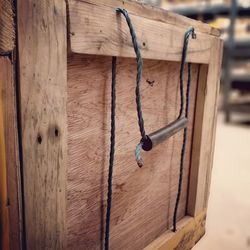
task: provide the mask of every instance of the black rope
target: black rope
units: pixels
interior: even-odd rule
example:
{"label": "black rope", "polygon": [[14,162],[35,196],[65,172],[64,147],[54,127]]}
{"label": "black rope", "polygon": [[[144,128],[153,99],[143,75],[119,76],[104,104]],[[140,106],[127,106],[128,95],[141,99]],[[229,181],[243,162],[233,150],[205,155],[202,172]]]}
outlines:
{"label": "black rope", "polygon": [[[194,28],[191,27],[186,31],[184,39],[184,43],[182,53],[182,57],[180,71],[180,92],[181,104],[180,109],[179,118],[184,116],[188,119],[189,103],[190,94],[191,76],[191,69],[192,71],[191,63],[188,63],[188,78],[187,82],[186,99],[186,104],[185,113],[184,110],[184,86],[183,88],[184,69],[186,61],[186,57],[187,53],[189,38],[191,34],[194,39],[195,37]],[[179,173],[178,191],[177,194],[175,206],[173,218],[173,231],[176,232],[177,228],[177,215],[180,199],[182,188],[183,170],[184,166],[184,162],[186,147],[187,137],[187,133],[188,129],[186,128],[184,129],[183,140],[183,144],[181,152],[180,168]]]}
{"label": "black rope", "polygon": [[[109,163],[108,184],[107,204],[106,219],[106,223],[105,234],[104,249],[107,250],[109,249],[110,224],[111,217],[112,197],[112,187],[113,167],[114,163],[115,145],[115,118],[116,96],[116,61],[117,61],[116,57],[112,57],[112,83],[111,100],[112,98],[111,105],[111,121],[110,154]],[[137,41],[136,35],[134,30],[129,16],[127,10],[118,8],[117,11],[123,14],[127,22],[130,32],[134,49],[136,56],[137,66],[136,89],[136,100],[137,108],[138,122],[142,138],[146,138],[146,135],[144,127],[144,123],[141,106],[140,89],[140,84],[142,76],[142,69],[143,63],[139,48]]]}
{"label": "black rope", "polygon": [[115,121],[116,101],[116,64],[117,58],[113,56],[112,61],[112,80],[111,101],[111,127],[110,148],[109,168],[108,179],[108,185],[107,202],[106,221],[105,240],[104,244],[105,250],[109,250],[109,244],[110,224],[111,213],[112,201],[112,187],[113,167],[114,163],[115,147]]}
{"label": "black rope", "polygon": [[141,137],[144,139],[146,139],[146,134],[144,126],[144,121],[142,112],[141,101],[140,90],[140,86],[142,75],[143,62],[140,51],[139,46],[137,41],[137,37],[130,18],[127,11],[124,9],[118,8],[117,11],[123,14],[125,18],[128,25],[131,36],[134,49],[136,55],[137,67],[136,86],[136,91],[135,89],[136,96],[137,112],[139,128],[140,128]]}
{"label": "black rope", "polygon": [[140,143],[137,145],[135,153],[136,158],[138,166],[142,168],[143,162],[140,155],[140,154],[142,147],[143,140],[147,140],[147,137],[144,126],[144,121],[142,111],[141,99],[140,88],[142,75],[143,61],[141,56],[140,49],[138,44],[137,37],[130,18],[127,11],[124,9],[118,8],[117,11],[123,14],[125,18],[128,25],[131,36],[134,49],[136,56],[137,66],[136,87],[135,93],[136,95],[136,103],[137,109],[138,123],[142,139]]}
{"label": "black rope", "polygon": [[[107,203],[105,235],[104,248],[105,250],[109,250],[110,226],[111,217],[112,197],[112,184],[113,172],[115,149],[115,121],[116,99],[116,64],[117,58],[113,56],[112,61],[112,80],[111,103],[111,126],[110,149],[109,167],[108,176],[108,184]],[[142,146],[143,140],[146,140],[147,138],[144,126],[144,122],[142,113],[140,91],[140,84],[142,76],[142,68],[143,64],[135,32],[128,14],[126,10],[118,8],[117,11],[123,14],[127,22],[130,32],[134,49],[136,56],[137,66],[136,89],[136,98],[137,110],[138,122],[142,138],[142,142],[139,143],[136,150]],[[179,117],[184,115],[184,100],[183,79],[184,69],[186,58],[188,43],[190,34],[194,35],[194,29],[190,28],[185,34],[180,73],[180,87],[181,105]],[[183,167],[185,152],[187,136],[187,127],[184,131],[183,141],[183,145],[181,155],[180,172],[178,190],[173,220],[173,231],[176,231],[176,220],[182,185]],[[188,79],[186,97],[186,103],[185,116],[188,117],[189,101],[189,96],[191,80],[191,65],[189,62],[188,67]],[[138,164],[141,168],[142,162],[138,161]]]}

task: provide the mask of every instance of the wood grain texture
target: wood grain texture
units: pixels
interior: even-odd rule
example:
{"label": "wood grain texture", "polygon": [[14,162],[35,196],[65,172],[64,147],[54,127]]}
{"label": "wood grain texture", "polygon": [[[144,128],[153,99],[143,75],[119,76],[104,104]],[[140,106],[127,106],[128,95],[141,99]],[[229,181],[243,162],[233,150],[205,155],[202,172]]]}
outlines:
{"label": "wood grain texture", "polygon": [[[111,57],[90,56],[73,54],[68,59],[68,103],[67,107],[68,119],[68,160],[67,222],[68,232],[67,237],[68,249],[101,249],[106,203],[107,179],[110,127]],[[111,249],[142,249],[171,227],[174,205],[176,197],[182,141],[182,132],[147,153],[143,152],[145,166],[140,170],[135,162],[134,149],[140,138],[136,114],[135,96],[134,92],[135,88],[136,65],[134,59],[118,58],[117,93],[117,135],[113,189],[113,202],[111,222]],[[160,61],[145,60],[142,84],[142,101],[146,130],[149,133],[172,121],[177,117],[179,110],[179,64]],[[186,209],[188,179],[194,114],[194,107],[196,99],[196,85],[199,66],[194,64],[192,74],[190,113],[188,140],[184,171],[183,189],[178,216],[178,220],[184,217]],[[146,80],[155,81],[153,87],[148,84]]]}
{"label": "wood grain texture", "polygon": [[213,161],[214,145],[216,126],[219,90],[219,86],[223,46],[222,40],[218,39],[214,39],[213,47],[211,52],[213,56],[208,66],[203,66],[201,71],[198,92],[197,107],[195,117],[195,132],[193,141],[192,164],[190,175],[189,197],[187,210],[189,215],[195,216],[205,209],[206,209],[208,200],[210,183]]}
{"label": "wood grain texture", "polygon": [[25,1],[18,1],[18,37],[20,72],[20,88],[22,135],[23,167],[25,214],[26,238],[27,249],[33,250],[38,249],[65,249],[65,196],[67,156],[67,117],[66,113],[67,85],[66,71],[67,63],[66,32],[66,5],[64,1],[53,0],[49,1],[39,0],[29,0]]}
{"label": "wood grain texture", "polygon": [[179,229],[176,234],[171,231],[166,232],[159,237],[153,242],[144,249],[145,250],[181,250],[189,250],[193,248],[193,247],[200,239],[205,233],[206,212],[204,211],[199,214],[199,215],[195,217],[191,217],[187,216],[182,219],[178,224]]}
{"label": "wood grain texture", "polygon": [[10,234],[9,236],[10,228],[9,216],[8,205],[8,200],[7,181],[7,177],[6,154],[6,147],[5,128],[3,104],[2,95],[2,88],[3,80],[6,81],[6,77],[1,74],[6,73],[6,66],[2,60],[2,57],[0,57],[0,66],[3,66],[3,72],[0,73],[0,91],[1,89],[0,96],[0,245],[1,249],[4,249],[9,250],[10,248]]}
{"label": "wood grain texture", "polygon": [[[21,200],[20,177],[19,156],[19,152],[17,138],[17,126],[15,89],[13,77],[13,67],[12,63],[8,57],[0,57],[0,91],[1,107],[3,115],[2,117],[3,127],[3,139],[6,145],[0,147],[5,151],[6,181],[6,198],[5,205],[8,211],[9,216],[6,216],[6,221],[8,218],[8,228],[10,229],[5,228],[4,231],[9,234],[9,248],[2,248],[5,249],[9,249],[16,250],[20,249],[21,243],[21,214],[20,209]],[[1,163],[1,170],[4,166]]]}
{"label": "wood grain texture", "polygon": [[[111,1],[107,4],[94,0],[69,0],[69,25],[70,47],[73,53],[83,53],[88,54],[127,57],[135,57],[135,55],[126,21],[122,15],[116,13],[116,7],[119,7],[120,1]],[[130,14],[131,19],[136,32],[143,58],[173,61],[180,61],[182,53],[184,34],[188,28],[164,22],[153,20],[142,16],[139,14],[130,13],[130,6],[127,2],[127,9]],[[187,61],[198,63],[208,63],[210,59],[211,44],[214,37],[210,35],[199,32],[199,29],[196,29],[197,39],[190,39],[189,47],[187,55]]]}
{"label": "wood grain texture", "polygon": [[3,54],[10,52],[14,49],[15,43],[15,37],[14,20],[13,5],[13,1],[11,0],[0,0],[0,53]]}
{"label": "wood grain texture", "polygon": [[[98,3],[104,6],[112,7],[114,9],[118,7],[121,7],[129,10],[130,13],[152,20],[171,24],[180,27],[187,29],[188,27],[192,26],[197,29],[202,33],[209,34],[216,36],[220,36],[219,30],[212,27],[202,22],[191,19],[157,7],[146,4],[145,3],[133,0],[99,0]],[[80,1],[97,4],[97,0],[78,0]],[[71,0],[67,0],[70,2]]]}

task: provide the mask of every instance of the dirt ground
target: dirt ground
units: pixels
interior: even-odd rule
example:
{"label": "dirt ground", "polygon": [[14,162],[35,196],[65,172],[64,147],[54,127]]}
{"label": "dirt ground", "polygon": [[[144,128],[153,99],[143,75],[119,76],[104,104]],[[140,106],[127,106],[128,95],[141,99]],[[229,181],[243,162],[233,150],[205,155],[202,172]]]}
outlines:
{"label": "dirt ground", "polygon": [[207,232],[203,239],[194,247],[194,250],[250,250],[250,125],[245,125],[233,124],[227,125],[223,123],[223,118],[220,114],[218,121],[213,172],[207,220]]}

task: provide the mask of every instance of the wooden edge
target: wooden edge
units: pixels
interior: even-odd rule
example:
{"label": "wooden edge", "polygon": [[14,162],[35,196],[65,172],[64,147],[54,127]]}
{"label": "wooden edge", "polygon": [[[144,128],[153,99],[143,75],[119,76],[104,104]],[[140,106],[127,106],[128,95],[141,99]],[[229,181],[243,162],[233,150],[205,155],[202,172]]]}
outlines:
{"label": "wooden edge", "polygon": [[10,243],[9,235],[10,227],[9,217],[8,204],[7,183],[7,176],[6,155],[5,134],[4,123],[4,119],[3,102],[1,92],[0,94],[0,243],[1,249],[5,249],[8,250],[10,247],[9,243]]}
{"label": "wooden edge", "polygon": [[[148,4],[142,3],[138,1],[132,0],[99,0],[98,3],[105,6],[112,7],[116,7],[114,8],[121,7],[127,9],[131,14],[140,16],[148,19],[170,24],[185,29],[192,26],[200,32],[206,34],[216,36],[220,36],[220,31],[203,22],[194,20],[177,14],[167,10],[157,7],[151,6]],[[96,3],[96,0],[78,0],[81,1],[90,3]],[[67,0],[70,1],[72,0]]]}
{"label": "wooden edge", "polygon": [[216,28],[211,26],[211,30],[210,34],[216,36],[216,37],[220,37],[222,34],[222,30]]}
{"label": "wooden edge", "polygon": [[187,211],[189,215],[194,216],[198,183],[199,174],[200,158],[201,143],[202,129],[202,124],[204,116],[204,107],[206,94],[206,90],[208,69],[209,65],[200,65],[199,75],[198,79],[198,83],[196,107],[195,113],[194,130],[192,148],[191,164],[189,181],[188,194],[188,204]]}
{"label": "wooden edge", "polygon": [[46,249],[57,250],[66,248],[66,179],[67,157],[67,114],[66,110],[67,98],[67,33],[66,6],[65,1],[52,0],[48,1],[40,0],[30,0],[28,1],[17,1],[19,70],[20,109],[22,154],[23,187],[25,222],[25,240],[27,249]]}
{"label": "wooden edge", "polygon": [[12,0],[0,0],[0,54],[4,54],[10,52],[14,49],[15,34],[14,25],[14,18]]}
{"label": "wooden edge", "polygon": [[[131,38],[125,19],[121,14],[116,14],[116,8],[120,6],[121,2],[112,0],[105,2],[97,0],[70,0],[68,3],[69,30],[68,31],[71,49],[72,53],[79,53],[101,55],[127,57],[135,57],[134,49],[132,45]],[[177,17],[174,24],[173,22],[164,22],[157,20],[146,18],[140,12],[135,14],[134,4],[125,1],[127,10],[130,14],[131,19],[137,35],[139,45],[141,49],[142,57],[148,59],[175,61],[180,61],[182,53],[184,34],[188,27],[175,25],[179,22]],[[210,54],[213,41],[215,37],[210,34],[202,33],[199,28],[196,29],[197,39],[190,39],[187,57],[188,62],[209,64],[210,60]]]}
{"label": "wooden edge", "polygon": [[164,233],[145,248],[143,249],[146,250],[174,250],[172,249],[179,250],[188,250],[192,248],[199,240],[205,233],[205,230],[206,212],[204,211],[198,215],[194,218],[187,216],[178,222],[178,231],[175,233],[171,231]]}
{"label": "wooden edge", "polygon": [[10,249],[21,249],[22,230],[21,201],[21,184],[20,169],[19,150],[18,141],[17,120],[16,97],[16,93],[14,77],[14,65],[10,58],[6,56],[0,56],[0,91],[3,114],[3,120],[5,143],[6,172],[7,188],[7,199],[9,218]]}
{"label": "wooden edge", "polygon": [[198,86],[198,95],[197,99],[194,130],[192,154],[191,167],[190,171],[189,192],[187,211],[188,215],[195,216],[205,209],[206,210],[209,193],[210,182],[213,159],[214,145],[215,131],[217,116],[217,110],[219,87],[223,47],[223,42],[219,39],[214,39],[214,44],[211,52],[213,55],[208,66],[206,65],[201,65]]}

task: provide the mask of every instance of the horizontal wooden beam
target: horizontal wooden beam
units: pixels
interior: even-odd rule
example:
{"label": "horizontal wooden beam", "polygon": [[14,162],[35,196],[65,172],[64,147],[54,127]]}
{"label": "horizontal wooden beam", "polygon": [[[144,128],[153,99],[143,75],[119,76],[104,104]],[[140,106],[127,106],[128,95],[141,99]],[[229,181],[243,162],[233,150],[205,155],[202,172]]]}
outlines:
{"label": "horizontal wooden beam", "polygon": [[[180,15],[167,10],[146,4],[133,0],[98,0],[100,1],[92,0],[77,0],[82,2],[86,2],[90,4],[94,4],[98,3],[100,5],[113,8],[121,7],[127,9],[131,14],[143,17],[148,19],[157,21],[174,25],[179,27],[186,28],[193,26],[194,28],[199,30],[199,32],[219,37],[221,33],[219,30],[211,26],[200,21],[194,20]],[[69,0],[69,2],[71,1],[73,0]]]}
{"label": "horizontal wooden beam", "polygon": [[145,250],[174,250],[172,249],[181,250],[188,250],[192,248],[196,243],[205,233],[205,227],[206,213],[205,211],[201,212],[198,216],[194,218],[187,216],[178,222],[178,231],[175,233],[170,230],[165,233],[164,233],[144,249]]}
{"label": "horizontal wooden beam", "polygon": [[[104,5],[103,1],[91,0],[69,0],[69,20],[70,26],[69,30],[70,44],[71,51],[74,53],[80,53],[102,55],[112,56],[131,57],[135,56],[128,28],[126,22],[122,16],[116,13],[116,8],[121,7],[121,1],[108,1]],[[126,9],[129,13],[137,35],[143,58],[152,59],[174,61],[180,61],[183,45],[184,34],[187,28],[183,25],[178,26],[173,22],[173,18],[168,22],[166,17],[159,21],[154,18],[150,19],[144,15],[140,15],[141,12],[135,13],[134,5],[128,1],[124,1]],[[201,63],[209,63],[210,57],[211,45],[215,37],[201,32],[205,31],[197,27],[196,32],[197,38],[190,41],[187,58],[188,62]]]}

